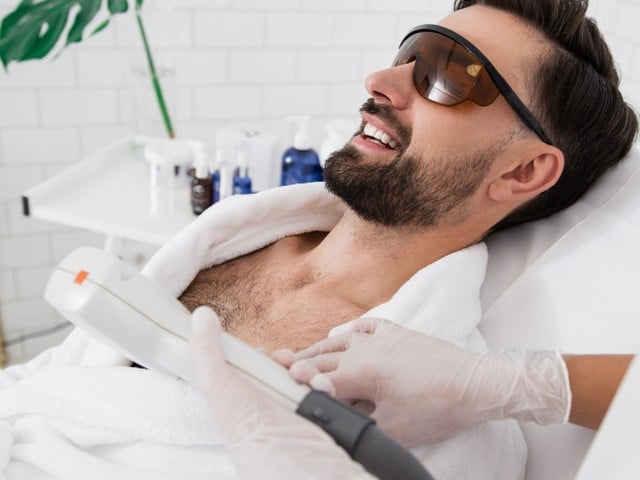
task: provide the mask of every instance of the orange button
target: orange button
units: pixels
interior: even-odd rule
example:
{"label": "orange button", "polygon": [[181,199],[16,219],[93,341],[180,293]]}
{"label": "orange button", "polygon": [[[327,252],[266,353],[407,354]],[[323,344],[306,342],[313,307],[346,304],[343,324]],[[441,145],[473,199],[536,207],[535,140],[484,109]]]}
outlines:
{"label": "orange button", "polygon": [[74,283],[81,285],[89,275],[89,272],[88,272],[84,270],[80,270],[76,276],[74,280]]}

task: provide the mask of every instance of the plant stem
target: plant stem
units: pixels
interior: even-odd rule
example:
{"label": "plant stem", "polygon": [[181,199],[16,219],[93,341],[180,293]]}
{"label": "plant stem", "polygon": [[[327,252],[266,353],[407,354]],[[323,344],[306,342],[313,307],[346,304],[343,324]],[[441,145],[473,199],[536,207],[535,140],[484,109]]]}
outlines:
{"label": "plant stem", "polygon": [[164,98],[161,86],[157,74],[153,58],[148,43],[139,8],[136,8],[136,19],[143,42],[152,84],[162,117],[165,128],[170,139],[171,138],[175,138],[175,134],[166,104]]}

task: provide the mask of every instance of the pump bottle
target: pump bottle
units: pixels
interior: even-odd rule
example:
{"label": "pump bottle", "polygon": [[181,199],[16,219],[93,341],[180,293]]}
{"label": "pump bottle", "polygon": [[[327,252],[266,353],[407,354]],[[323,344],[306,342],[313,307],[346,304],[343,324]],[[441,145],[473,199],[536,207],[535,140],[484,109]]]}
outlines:
{"label": "pump bottle", "polygon": [[209,175],[208,168],[203,150],[199,149],[196,151],[195,170],[191,183],[191,204],[193,213],[199,215],[212,204],[211,178]]}
{"label": "pump bottle", "polygon": [[245,147],[239,147],[237,154],[237,167],[233,182],[233,194],[248,194],[252,193],[252,181],[249,175],[248,158],[247,152]]}
{"label": "pump bottle", "polygon": [[309,116],[290,116],[287,120],[296,123],[296,133],[294,137],[293,146],[287,149],[282,156],[282,164],[281,185],[287,185],[318,181],[323,181],[323,171],[317,154],[311,147],[311,142],[308,130]]}

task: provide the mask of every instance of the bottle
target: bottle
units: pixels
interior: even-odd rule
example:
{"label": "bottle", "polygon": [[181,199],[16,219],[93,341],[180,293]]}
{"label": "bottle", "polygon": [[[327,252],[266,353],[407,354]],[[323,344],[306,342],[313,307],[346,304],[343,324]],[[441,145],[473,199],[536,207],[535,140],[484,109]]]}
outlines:
{"label": "bottle", "polygon": [[294,137],[293,146],[287,149],[282,156],[282,162],[281,185],[289,185],[299,183],[303,183],[323,180],[323,171],[317,154],[311,147],[311,142],[308,130],[308,116],[292,116],[287,118],[288,121],[297,123],[297,130]]}
{"label": "bottle", "polygon": [[233,188],[233,194],[248,194],[252,193],[252,181],[249,176],[248,159],[246,148],[240,147],[237,154],[237,168],[234,175]]}
{"label": "bottle", "polygon": [[195,167],[195,171],[191,181],[191,204],[193,213],[199,215],[209,207],[212,203],[212,195],[211,180],[203,150],[199,147],[196,151]]}
{"label": "bottle", "polygon": [[220,200],[220,166],[223,161],[224,151],[222,148],[218,147],[216,151],[214,163],[213,172],[211,176],[212,188],[212,204],[218,203]]}

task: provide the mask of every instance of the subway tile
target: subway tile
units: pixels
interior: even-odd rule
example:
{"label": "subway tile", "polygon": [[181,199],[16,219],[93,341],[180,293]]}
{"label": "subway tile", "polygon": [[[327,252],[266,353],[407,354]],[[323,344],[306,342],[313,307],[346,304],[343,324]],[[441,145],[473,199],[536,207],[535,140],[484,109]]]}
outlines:
{"label": "subway tile", "polygon": [[230,82],[235,83],[250,83],[254,84],[275,83],[291,82],[295,79],[296,54],[292,51],[239,50],[235,50],[231,53]]}
{"label": "subway tile", "polygon": [[267,15],[267,45],[270,47],[288,47],[293,48],[316,47],[328,46],[331,40],[332,22],[332,17],[330,14],[318,13],[271,13]]}
{"label": "subway tile", "polygon": [[53,271],[53,267],[39,267],[35,268],[22,268],[15,271],[17,295],[20,300],[34,299],[38,299],[43,297],[46,284]]}
{"label": "subway tile", "polygon": [[640,33],[638,33],[638,20],[640,17],[640,2],[628,0],[627,2],[613,2],[619,10],[617,13],[617,18],[615,22],[614,32],[618,35],[637,44],[640,43]]}
{"label": "subway tile", "polygon": [[125,85],[130,81],[131,75],[131,59],[126,50],[85,50],[76,52],[78,77],[78,85],[81,87],[109,87]]}
{"label": "subway tile", "polygon": [[332,115],[341,115],[358,116],[359,109],[368,97],[363,85],[346,84],[344,85],[331,85],[329,93],[329,113]]}
{"label": "subway tile", "polygon": [[35,91],[0,91],[0,104],[3,108],[0,108],[0,128],[9,127],[18,127],[35,126],[38,122],[38,116],[37,97]]}
{"label": "subway tile", "polygon": [[[147,8],[143,7],[142,18],[146,36],[151,51],[155,58],[159,50],[164,48],[187,47],[191,46],[191,13],[184,11],[177,11],[171,8],[157,7]],[[116,19],[113,26],[116,46],[121,47],[143,49],[143,41],[134,15],[125,14]]]}
{"label": "subway tile", "polygon": [[99,248],[103,248],[105,241],[105,235],[84,230],[73,230],[73,231],[51,234],[51,245],[53,260],[55,264],[59,263],[64,257],[72,251],[82,246],[93,246]]}
{"label": "subway tile", "polygon": [[8,202],[0,203],[0,237],[8,235],[9,231],[8,222],[8,213],[7,215]]}
{"label": "subway tile", "polygon": [[223,50],[202,49],[194,50],[177,50],[172,52],[172,57],[174,61],[176,76],[176,83],[179,85],[207,85],[223,83],[227,78],[228,73],[227,62],[228,56],[227,52]]}
{"label": "subway tile", "polygon": [[333,45],[353,47],[355,46],[366,47],[378,46],[383,47],[396,46],[397,43],[394,34],[393,18],[387,15],[379,14],[372,14],[365,17],[355,14],[337,14],[335,20],[335,29],[333,37]]}
{"label": "subway tile", "polygon": [[64,230],[64,227],[57,223],[37,219],[31,216],[26,216],[23,214],[21,201],[13,201],[7,202],[8,218],[9,233],[14,236],[19,236],[42,233],[58,232]]}
{"label": "subway tile", "polygon": [[118,118],[117,105],[117,96],[115,90],[101,89],[92,89],[90,90],[67,90],[45,91],[41,93],[42,121],[44,125],[65,125],[114,123]]}
{"label": "subway tile", "polygon": [[79,134],[76,128],[32,128],[28,129],[7,130],[0,133],[5,164],[10,165],[61,163],[76,162],[79,158]]}
{"label": "subway tile", "polygon": [[360,73],[360,77],[363,81],[370,74],[390,67],[397,52],[396,47],[391,47],[387,48],[364,49],[362,64]]}
{"label": "subway tile", "polygon": [[195,120],[222,120],[242,118],[251,118],[260,116],[262,105],[262,89],[257,87],[196,87],[194,90],[195,100]]}
{"label": "subway tile", "polygon": [[327,107],[327,86],[268,86],[265,90],[265,116],[284,116],[294,114],[314,115],[326,113]]}
{"label": "subway tile", "polygon": [[634,59],[631,64],[629,69],[624,72],[624,79],[629,78],[630,81],[640,82],[640,47],[638,47],[635,52]]}
{"label": "subway tile", "polygon": [[255,47],[263,45],[264,25],[264,19],[263,14],[216,12],[201,11],[194,17],[194,39],[196,47],[215,47],[226,46],[239,48],[244,47]]}
{"label": "subway tile", "polygon": [[[297,10],[300,6],[300,0],[269,0],[268,3],[263,0],[232,0],[232,8],[238,10],[263,10],[267,9],[268,11],[281,10]],[[324,3],[325,0],[321,1]]]}
{"label": "subway tile", "polygon": [[38,166],[28,167],[22,167],[8,166],[6,167],[0,167],[0,201],[5,201],[9,200],[16,201],[20,199],[23,192],[29,188],[39,183],[43,180],[42,168]]}
{"label": "subway tile", "polygon": [[309,50],[301,53],[299,61],[299,68],[298,79],[302,81],[326,81],[330,82],[335,81],[355,80],[360,78],[359,72],[360,70],[361,56],[359,50],[351,49],[347,50],[325,49],[319,50]]}
{"label": "subway tile", "polygon": [[8,338],[13,338],[18,334],[43,328],[48,328],[54,325],[57,319],[57,315],[54,309],[42,299],[33,299],[24,301],[4,302],[0,305],[0,312],[6,332]]}
{"label": "subway tile", "polygon": [[394,23],[395,30],[394,41],[391,45],[387,45],[383,46],[396,50],[400,42],[411,29],[422,24],[431,24],[438,23],[442,16],[438,14],[430,12],[426,12],[418,15],[414,14],[401,14],[396,16],[396,20]]}
{"label": "subway tile", "polygon": [[343,0],[324,0],[320,1],[316,0],[303,0],[302,7],[303,10],[314,11],[327,11],[331,12],[342,11],[364,12],[368,8],[366,0],[351,0],[347,1]]}
{"label": "subway tile", "polygon": [[[418,14],[429,10],[429,4],[431,3],[435,4],[439,2],[425,2],[424,0],[395,0],[394,2],[390,2],[387,0],[369,0],[370,12],[381,12],[394,14],[400,12],[415,12]],[[453,2],[447,2],[448,6]]]}
{"label": "subway tile", "polygon": [[48,240],[45,236],[39,235],[37,236],[28,236],[0,238],[0,268],[15,268],[33,266],[40,266],[48,264],[50,260]]}
{"label": "subway tile", "polygon": [[177,92],[177,103],[175,111],[175,116],[177,123],[178,121],[180,126],[184,121],[190,121],[193,117],[193,97],[191,88],[179,88]]}
{"label": "subway tile", "polygon": [[16,298],[16,291],[13,273],[11,270],[2,270],[0,273],[0,302],[14,301]]}
{"label": "subway tile", "polygon": [[49,58],[41,60],[33,60],[25,62],[9,64],[8,72],[4,71],[0,71],[0,89],[20,88],[21,89],[41,87],[73,87],[75,84],[73,54],[70,52],[64,52],[57,58],[53,59]]}
{"label": "subway tile", "polygon": [[230,6],[232,2],[231,0],[169,0],[172,7],[178,9],[222,9]]}
{"label": "subway tile", "polygon": [[107,147],[120,141],[133,133],[130,125],[115,125],[117,126],[97,127],[87,127],[81,128],[80,136],[81,138],[81,149],[83,158],[86,158]]}

